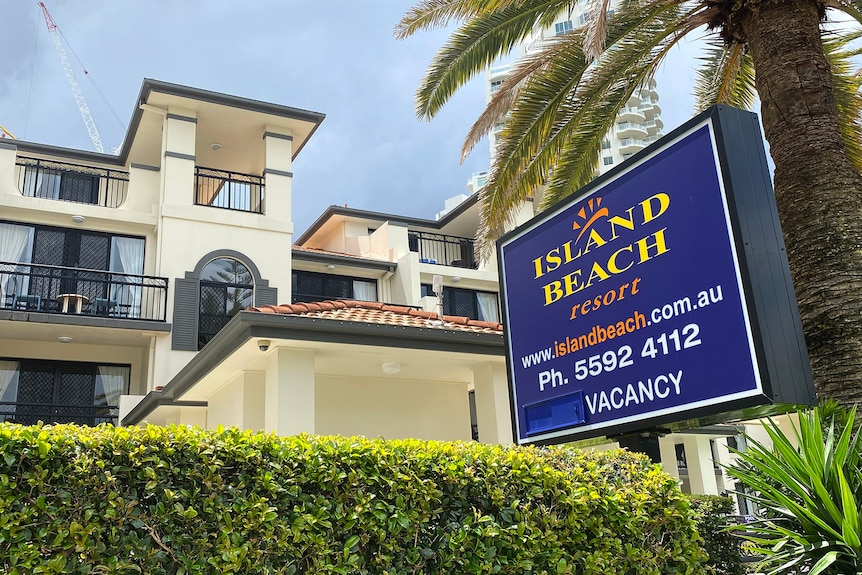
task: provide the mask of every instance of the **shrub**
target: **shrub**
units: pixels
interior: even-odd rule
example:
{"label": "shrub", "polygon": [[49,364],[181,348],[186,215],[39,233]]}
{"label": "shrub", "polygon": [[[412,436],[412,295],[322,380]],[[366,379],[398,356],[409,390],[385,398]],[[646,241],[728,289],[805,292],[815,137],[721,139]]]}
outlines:
{"label": "shrub", "polygon": [[709,495],[690,495],[689,499],[693,511],[697,529],[703,540],[703,548],[709,556],[707,563],[707,569],[718,575],[742,575],[746,572],[741,558],[741,542],[739,538],[725,529],[728,525],[727,516],[733,512],[733,501],[728,497]]}
{"label": "shrub", "polygon": [[621,452],[603,453],[410,440],[392,441],[312,436],[280,437],[233,430],[212,432],[180,427],[115,428],[39,427],[0,425],[0,562],[6,573],[145,573],[150,575],[197,573],[604,573],[626,574],[701,573],[703,556],[688,505],[674,481],[641,456]]}

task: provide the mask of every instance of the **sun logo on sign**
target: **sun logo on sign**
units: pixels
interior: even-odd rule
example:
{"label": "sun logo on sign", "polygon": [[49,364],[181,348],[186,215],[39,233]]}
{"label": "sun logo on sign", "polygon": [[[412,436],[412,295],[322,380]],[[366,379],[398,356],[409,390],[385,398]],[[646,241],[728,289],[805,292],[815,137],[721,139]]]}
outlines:
{"label": "sun logo on sign", "polygon": [[[608,218],[609,214],[607,207],[601,207],[601,197],[589,199],[585,208],[583,205],[577,213],[578,218],[584,222],[579,225],[577,218],[573,223],[572,230],[580,230],[575,242],[576,245],[581,238],[600,217]],[[589,208],[589,218],[588,216],[586,208]]]}

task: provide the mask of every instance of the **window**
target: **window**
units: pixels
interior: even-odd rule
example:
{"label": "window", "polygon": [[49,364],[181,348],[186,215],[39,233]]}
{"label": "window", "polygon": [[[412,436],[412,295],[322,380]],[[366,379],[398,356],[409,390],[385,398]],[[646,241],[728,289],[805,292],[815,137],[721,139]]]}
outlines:
{"label": "window", "polygon": [[353,299],[361,301],[377,301],[377,281],[361,278],[296,270],[292,272],[292,303],[301,302],[309,302],[344,299]]}
{"label": "window", "polygon": [[[452,287],[444,287],[443,294],[443,312],[447,315],[462,316],[483,321],[500,322],[499,306],[496,293]],[[431,296],[436,297],[430,284],[421,284],[421,297]]]}
{"label": "window", "polygon": [[603,165],[607,166],[608,165],[612,165],[613,163],[613,158],[611,157],[603,157]]}
{"label": "window", "polygon": [[234,258],[219,258],[208,263],[201,272],[200,285],[198,340],[198,349],[202,348],[240,311],[253,305],[254,284],[251,272],[244,264]]}
{"label": "window", "polygon": [[186,271],[183,277],[178,277],[173,280],[174,290],[173,323],[171,334],[171,350],[197,351],[219,331],[238,311],[250,306],[276,305],[278,298],[277,288],[269,286],[269,281],[263,278],[251,259],[236,250],[220,249],[208,253],[199,260],[193,271]]}
{"label": "window", "polygon": [[503,80],[495,80],[490,83],[490,91],[492,94],[499,90],[503,82]]}
{"label": "window", "polygon": [[27,166],[25,170],[23,190],[23,195],[33,197],[67,201],[88,204],[98,204],[99,186],[99,176],[91,174],[42,168],[35,166]]}
{"label": "window", "polygon": [[559,36],[567,32],[572,31],[573,25],[571,20],[567,20],[567,21],[555,23],[555,35]]}
{"label": "window", "polygon": [[611,142],[607,139],[603,139],[601,144],[601,148],[604,150],[605,149],[610,149],[611,147]]}
{"label": "window", "polygon": [[117,365],[20,359],[0,359],[0,421],[10,421],[30,425],[42,421],[46,423],[74,423],[82,425],[94,425],[106,422],[117,423],[119,396],[128,393],[130,365]]}
{"label": "window", "polygon": [[591,20],[591,13],[589,12],[584,12],[578,17],[579,26],[582,26]]}

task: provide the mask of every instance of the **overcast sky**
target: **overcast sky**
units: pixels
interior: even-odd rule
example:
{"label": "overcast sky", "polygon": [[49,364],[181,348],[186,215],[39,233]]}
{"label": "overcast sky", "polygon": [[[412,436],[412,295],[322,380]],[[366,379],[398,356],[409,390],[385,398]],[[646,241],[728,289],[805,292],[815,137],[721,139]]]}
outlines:
{"label": "overcast sky", "polygon": [[[488,169],[488,144],[480,144],[463,165],[459,163],[460,142],[485,103],[481,77],[462,90],[431,123],[415,119],[413,94],[431,58],[446,38],[447,31],[420,33],[404,42],[393,39],[392,28],[413,3],[409,0],[247,0],[243,2],[223,0],[46,0],[46,4],[64,37],[89,73],[88,79],[70,51],[69,55],[106,150],[120,146],[143,78],[151,78],[325,113],[327,118],[294,162],[294,221],[300,234],[331,204],[431,219],[443,206],[444,199],[465,191],[471,173]],[[0,123],[20,139],[89,150],[93,148],[37,3],[32,0],[0,0]],[[690,117],[692,106],[690,45],[674,51],[657,78],[666,133]]]}

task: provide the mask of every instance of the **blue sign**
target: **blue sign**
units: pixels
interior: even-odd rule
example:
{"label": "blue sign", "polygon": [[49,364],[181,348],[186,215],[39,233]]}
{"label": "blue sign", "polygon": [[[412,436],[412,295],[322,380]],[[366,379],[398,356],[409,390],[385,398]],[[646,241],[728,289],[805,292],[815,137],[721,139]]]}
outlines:
{"label": "blue sign", "polygon": [[764,397],[764,393],[736,244],[712,121],[701,122],[631,165],[609,176],[580,197],[503,238],[498,245],[502,279],[515,436],[517,443],[552,442],[558,438],[608,434],[622,425],[645,421],[684,419],[684,413],[703,408],[721,410],[723,404],[744,398]]}

